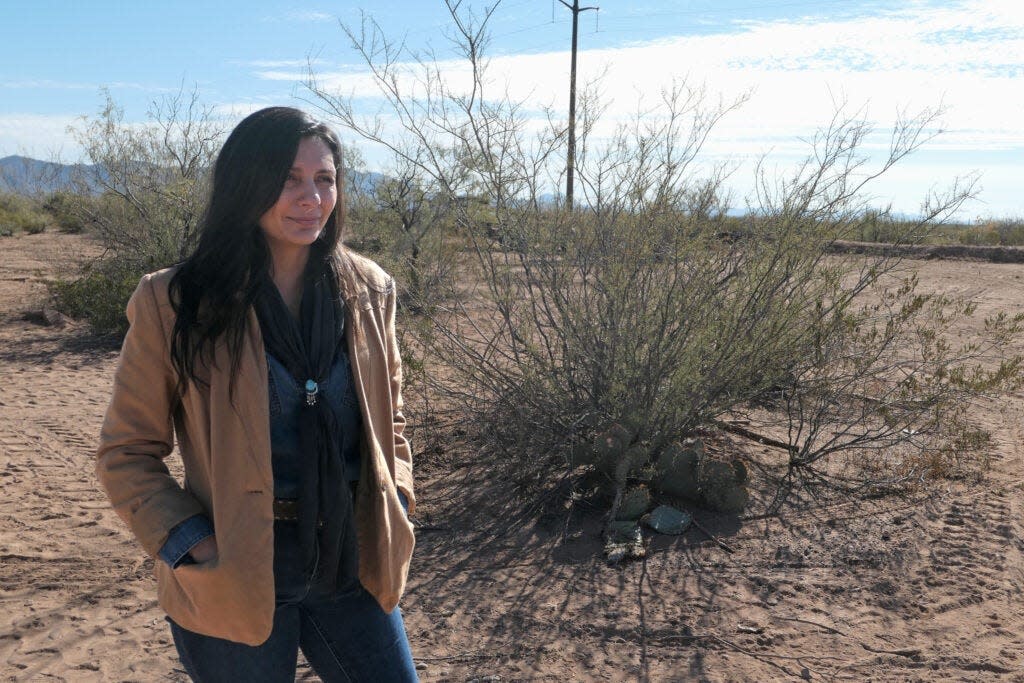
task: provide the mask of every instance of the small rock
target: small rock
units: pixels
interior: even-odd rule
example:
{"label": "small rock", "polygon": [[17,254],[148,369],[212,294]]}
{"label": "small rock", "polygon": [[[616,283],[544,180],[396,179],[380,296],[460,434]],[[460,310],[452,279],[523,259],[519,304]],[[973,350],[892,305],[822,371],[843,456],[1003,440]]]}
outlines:
{"label": "small rock", "polygon": [[683,534],[692,523],[692,516],[685,512],[666,505],[660,505],[645,517],[644,521],[648,527],[659,533],[673,535]]}
{"label": "small rock", "polygon": [[46,324],[52,327],[63,327],[65,323],[64,317],[60,312],[55,309],[47,307],[43,307],[41,315]]}
{"label": "small rock", "polygon": [[812,676],[808,668],[805,667],[800,670],[800,677],[805,680],[811,680]]}
{"label": "small rock", "polygon": [[416,662],[415,665],[416,670],[420,670],[420,671],[429,669],[428,668],[428,664],[424,662]]}
{"label": "small rock", "polygon": [[628,553],[627,545],[619,543],[609,543],[604,546],[604,551],[607,561],[612,564],[616,564],[625,559]]}
{"label": "small rock", "polygon": [[640,559],[646,556],[641,529],[635,521],[614,521],[607,524],[606,541],[604,549],[607,561],[612,564],[620,562],[627,557],[633,559]]}

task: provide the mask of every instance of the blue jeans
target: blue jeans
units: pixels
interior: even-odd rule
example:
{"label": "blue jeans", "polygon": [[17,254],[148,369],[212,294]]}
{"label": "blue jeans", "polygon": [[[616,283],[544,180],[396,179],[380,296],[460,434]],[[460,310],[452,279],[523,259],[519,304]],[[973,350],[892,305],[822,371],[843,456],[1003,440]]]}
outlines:
{"label": "blue jeans", "polygon": [[255,683],[291,682],[295,680],[298,650],[302,650],[308,662],[325,683],[393,682],[398,683],[418,681],[400,610],[396,607],[391,614],[386,614],[373,597],[357,582],[352,588],[339,592],[324,587],[303,571],[298,562],[297,541],[291,533],[293,522],[277,521],[275,525],[275,559],[274,566],[277,603],[271,635],[262,645],[253,647],[188,631],[168,619],[181,663],[195,683],[251,681]]}

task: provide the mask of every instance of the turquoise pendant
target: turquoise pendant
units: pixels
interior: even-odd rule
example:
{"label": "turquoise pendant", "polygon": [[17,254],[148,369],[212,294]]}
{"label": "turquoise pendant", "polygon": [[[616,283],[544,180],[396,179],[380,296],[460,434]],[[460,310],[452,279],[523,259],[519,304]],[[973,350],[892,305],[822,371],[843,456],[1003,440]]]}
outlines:
{"label": "turquoise pendant", "polygon": [[319,390],[317,382],[311,379],[308,379],[305,384],[306,398],[306,402],[307,406],[314,406],[317,401],[317,395]]}

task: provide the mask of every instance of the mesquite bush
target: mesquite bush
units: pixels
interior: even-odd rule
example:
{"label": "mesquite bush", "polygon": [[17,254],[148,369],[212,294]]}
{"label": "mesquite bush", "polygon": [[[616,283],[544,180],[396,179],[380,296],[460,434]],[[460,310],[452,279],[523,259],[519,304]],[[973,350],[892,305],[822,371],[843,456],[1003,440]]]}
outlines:
{"label": "mesquite bush", "polygon": [[70,130],[90,163],[78,169],[61,196],[60,209],[64,222],[71,222],[96,235],[107,251],[95,262],[88,264],[82,276],[54,283],[51,288],[59,308],[74,317],[85,318],[96,333],[124,333],[128,327],[123,312],[130,294],[143,274],[182,261],[196,245],[200,219],[206,201],[207,179],[224,132],[219,121],[215,119],[211,108],[202,105],[196,91],[187,93],[183,90],[153,102],[146,125],[137,126],[124,122],[123,111],[107,92],[101,112]]}
{"label": "mesquite bush", "polygon": [[[833,256],[831,244],[863,234],[866,221],[887,220],[888,211],[867,208],[870,183],[930,138],[937,112],[896,121],[885,157],[873,163],[860,152],[872,127],[841,109],[809,144],[807,161],[790,176],[776,179],[761,170],[744,216],[730,216],[723,171],[698,164],[701,149],[719,119],[742,102],[710,105],[704,92],[676,84],[663,93],[661,105],[599,137],[602,109],[592,91],[584,95],[577,124],[577,205],[565,206],[557,192],[564,174],[565,123],[552,111],[541,128],[501,86],[488,81],[484,56],[488,11],[479,19],[450,2],[454,39],[473,76],[469,86],[450,85],[434,62],[408,54],[371,21],[346,32],[377,81],[391,125],[360,117],[351,100],[322,88],[311,73],[308,85],[322,108],[346,127],[402,156],[448,198],[467,250],[458,277],[460,295],[435,309],[433,333],[423,342],[438,391],[459,410],[480,447],[544,481],[587,460],[579,454],[614,425],[627,425],[628,441],[589,462],[612,457],[604,468],[616,491],[615,503],[672,445],[708,428],[730,429],[737,415],[781,444],[786,473],[776,505],[796,480],[849,484],[827,466],[834,454],[912,452],[899,468],[882,468],[869,475],[885,482],[918,477],[971,432],[964,418],[972,398],[1017,383],[1022,359],[999,357],[1000,345],[1022,322],[1004,317],[991,321],[986,339],[955,348],[944,334],[955,319],[973,313],[970,303],[918,292],[915,279],[900,257]],[[892,221],[892,240],[904,244],[921,242],[974,192],[969,183],[926,199],[918,221]],[[466,209],[465,196],[483,199],[494,214],[486,229]]]}

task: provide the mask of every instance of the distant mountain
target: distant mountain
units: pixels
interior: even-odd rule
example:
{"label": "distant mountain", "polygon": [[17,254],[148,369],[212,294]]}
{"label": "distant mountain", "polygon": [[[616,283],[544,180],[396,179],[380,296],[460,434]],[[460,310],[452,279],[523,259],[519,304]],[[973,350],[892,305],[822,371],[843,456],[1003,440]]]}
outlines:
{"label": "distant mountain", "polygon": [[94,178],[96,166],[77,164],[70,165],[38,160],[21,156],[9,156],[0,159],[0,190],[31,195],[46,194],[64,188],[69,188],[75,178]]}
{"label": "distant mountain", "polygon": [[362,172],[360,171],[346,170],[346,179],[347,183],[358,190],[367,193],[372,193],[378,183],[388,178],[383,174],[370,171]]}
{"label": "distant mountain", "polygon": [[[0,159],[0,191],[4,191],[32,195],[46,194],[70,187],[75,179],[88,180],[91,191],[98,192],[102,189],[92,180],[96,178],[97,165],[75,164],[70,165],[38,160],[21,156],[9,156]],[[374,172],[349,171],[347,181],[356,188],[369,193],[387,176]]]}

